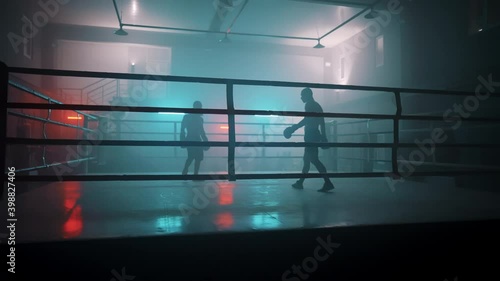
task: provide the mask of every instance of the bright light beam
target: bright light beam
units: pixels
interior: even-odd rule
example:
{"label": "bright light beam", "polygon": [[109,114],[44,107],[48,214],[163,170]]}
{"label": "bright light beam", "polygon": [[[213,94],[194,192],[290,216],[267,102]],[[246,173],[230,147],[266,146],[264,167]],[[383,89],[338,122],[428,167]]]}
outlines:
{"label": "bright light beam", "polygon": [[157,114],[172,115],[184,115],[184,113],[170,112],[160,112]]}

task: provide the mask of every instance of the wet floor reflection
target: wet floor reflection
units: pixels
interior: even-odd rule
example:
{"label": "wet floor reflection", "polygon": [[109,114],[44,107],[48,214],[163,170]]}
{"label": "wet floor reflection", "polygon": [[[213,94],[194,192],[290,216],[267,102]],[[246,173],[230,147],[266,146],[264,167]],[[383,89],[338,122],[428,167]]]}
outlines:
{"label": "wet floor reflection", "polygon": [[255,229],[271,229],[279,227],[281,224],[279,220],[279,216],[278,212],[266,213],[268,212],[264,213],[258,213],[250,216],[252,227]]}
{"label": "wet floor reflection", "polygon": [[80,236],[82,232],[83,228],[82,208],[79,202],[81,195],[81,182],[62,182],[63,204],[65,215],[67,218],[63,224],[62,231],[62,237],[65,239],[74,238]]}
{"label": "wet floor reflection", "polygon": [[222,206],[229,205],[233,204],[233,189],[235,186],[235,184],[230,182],[219,182],[221,183],[217,183],[218,193],[218,204]]}
{"label": "wet floor reflection", "polygon": [[16,238],[20,241],[46,241],[70,239],[88,239],[106,237],[165,235],[177,233],[211,233],[225,231],[253,231],[281,229],[308,228],[389,223],[442,221],[470,218],[500,217],[500,210],[498,206],[499,194],[472,190],[457,189],[453,186],[442,186],[438,189],[424,183],[408,183],[392,193],[384,180],[339,180],[335,190],[329,194],[315,192],[323,183],[319,180],[308,180],[304,190],[296,190],[290,186],[294,181],[276,180],[226,182],[207,181],[203,182],[180,181],[162,182],[58,182],[26,192],[15,199],[19,202],[18,220],[23,221]]}
{"label": "wet floor reflection", "polygon": [[215,224],[218,230],[225,230],[229,229],[233,226],[234,222],[233,214],[230,212],[225,212],[217,214],[215,221]]}
{"label": "wet floor reflection", "polygon": [[161,233],[177,233],[182,232],[183,228],[183,218],[180,216],[172,216],[166,215],[163,217],[161,217],[156,220],[156,230]]}

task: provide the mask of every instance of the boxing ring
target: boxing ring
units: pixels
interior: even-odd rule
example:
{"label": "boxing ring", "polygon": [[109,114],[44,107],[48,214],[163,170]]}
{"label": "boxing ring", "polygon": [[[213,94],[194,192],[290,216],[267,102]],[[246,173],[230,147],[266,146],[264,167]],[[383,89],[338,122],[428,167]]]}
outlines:
{"label": "boxing ring", "polygon": [[[10,86],[34,95],[48,103],[8,103],[5,95],[2,109],[2,113],[56,125],[78,129],[86,132],[93,131],[88,128],[89,124],[99,118],[81,111],[95,111],[158,113],[159,112],[213,114],[226,115],[228,122],[228,141],[210,141],[202,145],[227,148],[228,153],[227,162],[228,169],[227,174],[217,175],[200,175],[196,176],[168,175],[68,175],[63,177],[51,176],[18,176],[18,181],[104,181],[127,180],[231,180],[229,181],[256,179],[289,179],[303,176],[307,178],[320,178],[325,175],[315,174],[302,175],[297,173],[238,174],[235,169],[235,148],[240,147],[318,147],[341,148],[386,148],[391,150],[391,176],[397,178],[401,176],[398,163],[398,151],[403,148],[418,149],[417,144],[400,142],[400,122],[409,120],[424,121],[441,121],[443,116],[404,115],[401,100],[401,94],[406,93],[425,95],[440,95],[469,96],[475,93],[445,91],[371,87],[284,82],[205,78],[109,73],[10,68],[4,67],[4,77],[11,73],[18,74],[43,75],[65,77],[83,77],[174,82],[217,84],[225,86],[227,109],[198,109],[182,108],[117,106],[72,104],[63,104],[56,100],[4,78],[3,90],[7,91]],[[236,141],[235,116],[244,116],[246,115],[282,116],[367,119],[366,124],[373,120],[389,120],[393,123],[392,142],[388,143],[367,142],[363,143],[334,142],[326,143],[284,142],[246,142]],[[322,113],[287,111],[247,110],[235,109],[233,92],[236,85],[283,87],[347,90],[388,92],[394,94],[396,114]],[[83,139],[35,139],[3,136],[3,140],[6,145],[43,145],[118,146],[145,146],[172,147],[203,146],[198,142],[166,141],[93,140]],[[415,172],[407,176],[454,176],[472,174],[490,174],[498,172],[498,169],[471,168],[452,171],[439,171]],[[75,126],[50,120],[50,110],[71,110],[84,116],[82,125]],[[477,144],[465,143],[435,143],[436,148],[499,148],[498,144],[492,143]],[[387,177],[388,173],[368,172],[370,173],[328,173],[327,176],[333,178]],[[48,110],[49,117],[44,119],[12,112],[7,109],[31,109]],[[466,119],[468,122],[489,123],[500,123],[500,118],[484,117]],[[39,167],[30,167],[19,172],[50,167],[61,163],[44,164]],[[74,161],[88,161],[93,159],[89,157]],[[2,155],[6,155],[6,148],[2,147]],[[5,132],[8,125],[3,124]],[[357,122],[345,123],[340,125],[356,123]],[[5,166],[1,166],[5,172]]]}
{"label": "boxing ring", "polygon": [[[194,262],[206,263],[206,269],[224,261],[234,267],[226,273],[233,274],[244,267],[236,261],[228,261],[225,255],[236,255],[247,263],[257,262],[250,257],[259,256],[259,262],[279,262],[276,272],[270,269],[264,274],[279,278],[294,257],[306,257],[319,235],[336,234],[346,252],[339,252],[339,259],[368,266],[371,262],[357,255],[360,246],[349,248],[353,244],[363,245],[365,256],[384,250],[395,255],[386,262],[400,262],[397,253],[403,248],[416,253],[414,264],[423,265],[417,256],[422,253],[415,232],[439,253],[426,261],[434,263],[443,258],[451,258],[441,270],[458,267],[482,250],[498,231],[488,227],[500,218],[498,190],[481,191],[457,188],[463,177],[492,177],[494,186],[500,167],[493,165],[472,165],[441,163],[435,159],[410,173],[401,169],[407,161],[400,158],[401,152],[419,150],[419,145],[401,137],[406,132],[432,132],[433,126],[429,129],[406,129],[400,125],[406,121],[441,122],[444,118],[436,114],[406,114],[401,95],[468,97],[475,93],[445,91],[289,82],[70,71],[8,67],[2,64],[0,70],[2,95],[1,114],[7,117],[1,122],[2,140],[0,155],[5,173],[2,195],[6,193],[8,169],[23,152],[23,148],[11,153],[17,145],[29,146],[36,159],[25,159],[19,163],[30,163],[34,166],[17,167],[15,179],[20,205],[18,212],[20,221],[27,221],[17,230],[21,249],[30,254],[29,263],[37,263],[44,251],[52,251],[60,256],[58,262],[68,265],[65,255],[89,265],[82,257],[95,256],[87,251],[94,251],[125,263],[119,254],[102,252],[103,245],[108,245],[111,253],[126,244],[142,253],[154,252],[155,261],[147,260],[160,268],[157,245],[162,245],[179,257],[199,254],[198,250],[187,250],[188,244],[216,254],[212,262],[196,257]],[[89,104],[89,99],[82,96],[78,104],[66,104],[48,94],[13,79],[13,75],[33,75],[43,77],[64,77],[207,84],[218,85],[225,88],[226,109]],[[303,88],[365,92],[383,92],[394,96],[394,114],[374,114],[240,109],[235,106],[235,90],[236,86],[283,87],[292,88],[297,92]],[[208,146],[212,149],[224,150],[228,155],[208,156],[226,167],[215,172],[196,175],[183,175],[179,172],[142,173],[114,171],[98,172],[102,156],[100,147],[155,147],[172,149],[168,161],[177,163],[184,160],[181,147]],[[209,143],[179,141],[180,121],[162,121],[122,119],[123,123],[159,123],[171,127],[172,131],[150,134],[166,140],[136,140],[95,137],[103,117],[99,112],[126,113],[192,113],[224,116],[224,122],[205,122],[209,126],[224,127],[227,133],[208,132]],[[238,167],[238,148],[258,148],[255,159],[279,158],[286,162],[301,160],[301,155],[273,156],[265,151],[274,148],[299,149],[304,147],[321,147],[322,156],[329,166],[327,176],[333,179],[336,187],[332,194],[293,190],[290,186],[294,179],[302,177],[318,186],[325,174],[273,171],[246,172]],[[237,121],[238,116],[324,117],[335,120],[327,123],[329,143],[308,143],[300,141],[301,135],[291,141],[267,141],[282,137],[281,133],[269,132],[269,123]],[[42,138],[34,138],[21,134],[9,135],[8,116],[42,123]],[[499,143],[444,142],[434,144],[436,149],[500,149]],[[69,129],[74,137],[49,138],[45,130],[48,125]],[[466,122],[494,127],[500,125],[500,117],[469,117]],[[357,126],[373,128],[378,121],[388,122],[392,128],[359,132],[344,131],[344,127]],[[332,267],[317,276],[329,276],[335,270],[339,275],[353,277],[354,264],[344,270],[330,261]],[[77,114],[76,123],[57,121],[51,115],[53,111],[68,111]],[[68,161],[66,155],[48,148],[69,146],[91,153],[80,153]],[[135,258],[136,270],[153,279],[159,271]],[[258,252],[268,247],[258,240],[277,244],[280,251],[263,258]],[[32,97],[31,102],[13,102],[8,100],[8,93],[21,92]],[[339,160],[360,163],[358,172],[342,171]],[[471,237],[483,240],[459,253],[455,247]],[[342,148],[366,149],[361,157],[338,154]],[[109,276],[108,261],[101,259],[101,266],[96,271],[101,279]],[[166,258],[188,272],[191,267],[179,258]],[[244,126],[255,127],[257,132],[247,134],[237,131]],[[294,254],[279,242],[294,243],[298,254]],[[375,149],[387,149],[386,158],[378,159]],[[74,167],[69,173],[56,174],[58,167]],[[352,136],[362,136],[363,142],[342,141]],[[24,113],[23,110],[39,110],[45,117]],[[272,125],[283,129],[293,123],[281,122]],[[238,239],[250,242],[238,251]],[[135,134],[120,129],[121,138]],[[444,242],[452,231],[462,233]],[[358,226],[377,237],[361,234]],[[221,250],[214,245],[228,243],[228,248]],[[390,140],[379,142],[380,135],[388,135]],[[261,141],[243,141],[245,135]],[[64,276],[73,275],[69,267],[64,270]],[[391,241],[394,234],[398,236],[402,243]],[[297,244],[299,239],[307,239],[303,244]],[[51,270],[54,277],[62,273]],[[106,98],[102,89],[102,102]],[[254,278],[263,277],[255,273]]]}

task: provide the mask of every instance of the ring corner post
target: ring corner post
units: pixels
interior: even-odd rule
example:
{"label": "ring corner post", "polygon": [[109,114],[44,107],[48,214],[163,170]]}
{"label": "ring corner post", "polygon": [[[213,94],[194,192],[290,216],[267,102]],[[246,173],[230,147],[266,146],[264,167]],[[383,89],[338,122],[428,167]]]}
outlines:
{"label": "ring corner post", "polygon": [[234,85],[231,83],[226,83],[226,94],[228,114],[229,135],[228,158],[228,171],[229,181],[236,181],[235,164],[235,149],[236,135],[235,131],[234,96],[233,89],[234,91]]}

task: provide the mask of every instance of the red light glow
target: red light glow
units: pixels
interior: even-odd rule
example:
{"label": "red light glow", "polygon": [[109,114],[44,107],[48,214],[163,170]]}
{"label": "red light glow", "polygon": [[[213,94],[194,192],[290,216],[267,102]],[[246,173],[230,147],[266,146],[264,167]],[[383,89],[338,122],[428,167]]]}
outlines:
{"label": "red light glow", "polygon": [[82,209],[78,202],[81,195],[81,192],[79,183],[73,182],[66,182],[63,188],[64,209],[67,214],[69,213],[69,216],[65,222],[64,221],[62,232],[65,239],[77,237],[81,234],[83,228]]}
{"label": "red light glow", "polygon": [[229,205],[233,204],[233,189],[234,185],[228,184],[230,185],[224,185],[222,184],[218,186],[219,190],[219,196],[218,200],[219,205]]}
{"label": "red light glow", "polygon": [[233,225],[234,221],[232,214],[228,212],[224,212],[226,213],[220,213],[217,215],[215,223],[219,229],[225,229],[229,228]]}

